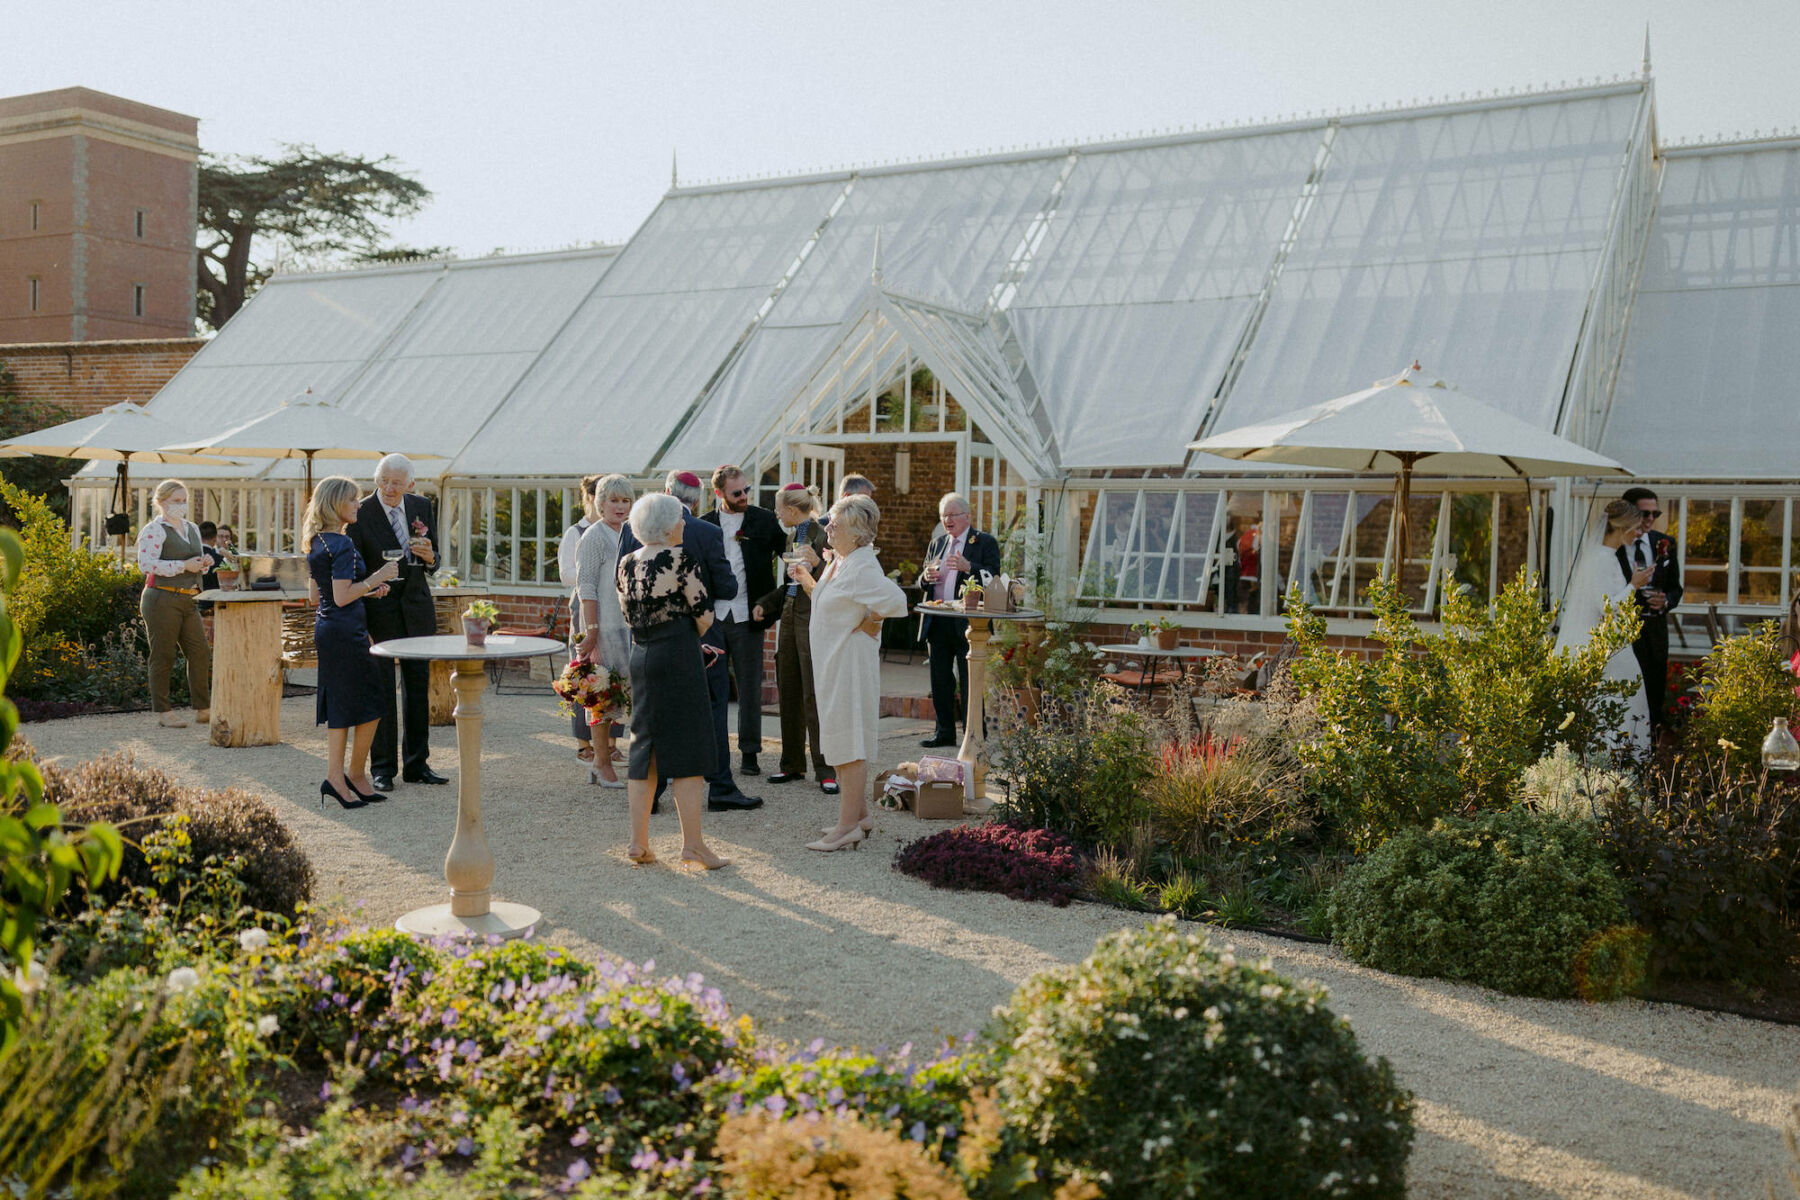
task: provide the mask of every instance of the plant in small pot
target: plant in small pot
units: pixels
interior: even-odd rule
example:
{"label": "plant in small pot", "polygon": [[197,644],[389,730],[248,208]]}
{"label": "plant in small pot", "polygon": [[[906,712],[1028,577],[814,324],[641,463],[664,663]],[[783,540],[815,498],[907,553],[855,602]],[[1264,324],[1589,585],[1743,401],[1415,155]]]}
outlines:
{"label": "plant in small pot", "polygon": [[1131,630],[1141,636],[1146,646],[1152,645],[1161,650],[1175,650],[1179,645],[1180,627],[1169,618],[1157,617],[1131,626]]}
{"label": "plant in small pot", "polygon": [[983,594],[983,588],[981,584],[974,582],[967,582],[962,589],[961,598],[965,611],[974,612],[980,610]]}
{"label": "plant in small pot", "polygon": [[473,647],[484,646],[487,634],[497,622],[498,612],[496,605],[490,601],[482,599],[475,599],[460,614],[467,643]]}
{"label": "plant in small pot", "polygon": [[219,588],[227,591],[236,589],[240,575],[238,560],[235,556],[228,554],[221,558],[215,572]]}

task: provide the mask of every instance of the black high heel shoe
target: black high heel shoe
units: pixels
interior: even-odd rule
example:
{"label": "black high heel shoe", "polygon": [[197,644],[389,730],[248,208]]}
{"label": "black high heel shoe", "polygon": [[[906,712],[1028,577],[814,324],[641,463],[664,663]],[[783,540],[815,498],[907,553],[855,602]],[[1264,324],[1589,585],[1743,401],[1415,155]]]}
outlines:
{"label": "black high heel shoe", "polygon": [[[328,781],[321,781],[320,790],[320,798],[321,808],[324,804],[324,798],[328,795],[334,799],[345,809],[354,809],[365,807],[367,803],[366,799],[361,798],[361,793],[356,793],[360,797],[355,801],[345,799]],[[355,792],[353,786],[351,791]]]}
{"label": "black high heel shoe", "polygon": [[379,791],[371,793],[363,793],[352,783],[347,781],[350,790],[365,804],[384,802],[388,799],[387,795]]}

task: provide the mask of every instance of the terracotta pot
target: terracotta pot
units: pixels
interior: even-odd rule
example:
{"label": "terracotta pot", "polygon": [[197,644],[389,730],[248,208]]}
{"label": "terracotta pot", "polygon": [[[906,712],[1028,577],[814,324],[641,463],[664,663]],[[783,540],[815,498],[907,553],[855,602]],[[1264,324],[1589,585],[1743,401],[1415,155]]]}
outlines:
{"label": "terracotta pot", "polygon": [[487,621],[463,617],[462,622],[466,643],[472,647],[481,647],[485,646],[486,635],[491,627]]}
{"label": "terracotta pot", "polygon": [[1176,629],[1155,631],[1154,636],[1156,647],[1161,650],[1172,650],[1178,648],[1180,631]]}
{"label": "terracotta pot", "polygon": [[235,570],[222,570],[217,572],[217,578],[219,589],[228,591],[236,590],[239,577],[239,572]]}
{"label": "terracotta pot", "polygon": [[972,612],[979,611],[981,604],[982,597],[980,593],[967,593],[962,598],[965,611]]}

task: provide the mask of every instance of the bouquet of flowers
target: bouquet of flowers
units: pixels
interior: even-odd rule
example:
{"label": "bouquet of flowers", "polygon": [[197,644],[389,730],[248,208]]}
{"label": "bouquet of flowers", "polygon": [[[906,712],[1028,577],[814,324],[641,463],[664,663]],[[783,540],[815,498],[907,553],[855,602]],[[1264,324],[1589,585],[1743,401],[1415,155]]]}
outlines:
{"label": "bouquet of flowers", "polygon": [[552,684],[553,691],[560,697],[559,708],[565,715],[573,715],[578,709],[599,720],[619,720],[630,713],[630,696],[628,682],[615,670],[603,668],[580,658],[570,661],[562,673]]}

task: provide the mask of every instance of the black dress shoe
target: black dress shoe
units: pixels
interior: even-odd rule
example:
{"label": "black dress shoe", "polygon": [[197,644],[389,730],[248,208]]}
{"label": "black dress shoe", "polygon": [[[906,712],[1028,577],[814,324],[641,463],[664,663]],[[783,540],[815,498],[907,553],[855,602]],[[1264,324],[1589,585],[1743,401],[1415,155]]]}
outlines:
{"label": "black dress shoe", "polygon": [[740,773],[746,775],[755,776],[760,775],[760,769],[757,760],[757,756],[753,754],[745,754],[742,758]]}
{"label": "black dress shoe", "polygon": [[768,777],[767,782],[774,784],[784,784],[790,782],[805,780],[805,772],[793,772],[781,771]]}
{"label": "black dress shoe", "polygon": [[409,773],[402,776],[404,782],[431,785],[444,785],[450,782],[447,778],[437,774],[428,767],[423,767],[417,774]]}
{"label": "black dress shoe", "polygon": [[835,777],[827,777],[820,780],[820,785],[821,789],[825,794],[832,795],[838,795],[840,791],[839,783]]}
{"label": "black dress shoe", "polygon": [[956,746],[957,742],[953,735],[949,736],[934,735],[932,738],[921,741],[920,745],[924,748],[943,748]]}
{"label": "black dress shoe", "polygon": [[371,776],[374,789],[381,792],[389,792],[393,790],[395,785],[393,776],[389,774],[376,773]]}
{"label": "black dress shoe", "polygon": [[740,792],[716,794],[709,797],[708,804],[709,811],[719,812],[752,810],[761,807],[763,802],[761,798],[748,796]]}

